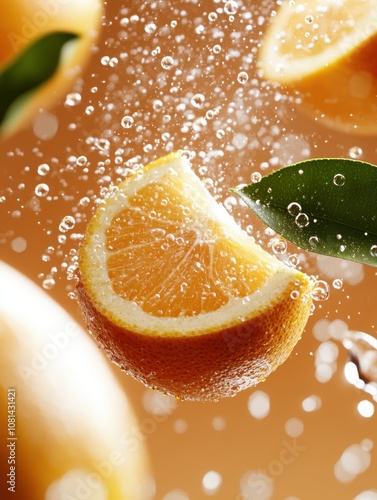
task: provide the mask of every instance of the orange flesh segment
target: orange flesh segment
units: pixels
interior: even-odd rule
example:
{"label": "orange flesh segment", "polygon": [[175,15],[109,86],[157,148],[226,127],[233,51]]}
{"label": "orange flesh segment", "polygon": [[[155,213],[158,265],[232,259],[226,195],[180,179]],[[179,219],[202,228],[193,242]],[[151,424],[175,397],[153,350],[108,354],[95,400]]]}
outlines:
{"label": "orange flesh segment", "polygon": [[[280,54],[294,60],[300,60],[307,56],[313,57],[324,52],[331,46],[350,35],[354,36],[355,48],[361,35],[357,30],[357,26],[363,22],[373,9],[372,2],[368,0],[359,0],[352,3],[348,1],[336,0],[324,2],[311,0],[310,2],[304,1],[296,2],[296,6],[292,6],[289,18],[289,24],[286,29],[282,27],[280,38],[281,42],[279,49]],[[353,48],[349,46],[349,42],[344,48],[344,55]]]}
{"label": "orange flesh segment", "polygon": [[107,270],[115,293],[126,300],[137,302],[145,312],[162,317],[192,316],[217,310],[233,297],[242,298],[256,291],[275,271],[271,263],[271,256],[254,244],[240,244],[234,234],[225,232],[219,223],[209,217],[198,192],[184,173],[178,175],[167,175],[156,182],[146,185],[128,199],[129,205],[113,218],[106,232]]}

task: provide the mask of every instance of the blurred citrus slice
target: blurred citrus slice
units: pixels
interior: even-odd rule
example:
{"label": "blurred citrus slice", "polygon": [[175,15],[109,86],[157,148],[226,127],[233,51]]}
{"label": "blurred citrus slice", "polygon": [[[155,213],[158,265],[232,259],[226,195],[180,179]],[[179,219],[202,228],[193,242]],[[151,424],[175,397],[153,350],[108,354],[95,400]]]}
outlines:
{"label": "blurred citrus slice", "polygon": [[259,64],[265,78],[282,84],[288,89],[301,95],[303,107],[313,115],[319,122],[344,132],[360,134],[377,134],[376,114],[377,110],[377,0],[297,0],[284,2],[270,22],[260,47]]}
{"label": "blurred citrus slice", "polygon": [[90,221],[80,254],[78,294],[88,328],[114,361],[123,369],[148,386],[184,399],[213,400],[232,395],[263,380],[288,357],[301,335],[309,315],[311,283],[306,275],[287,267],[256,244],[236,223],[224,207],[216,202],[193,171],[183,153],[177,152],[151,163],[120,184],[98,208]]}
{"label": "blurred citrus slice", "polygon": [[[6,264],[0,262],[0,425],[2,431],[0,438],[0,469],[4,475],[0,488],[0,498],[12,498],[12,485],[15,492],[14,498],[33,500],[79,499],[96,500],[114,499],[145,500],[151,482],[146,446],[131,404],[104,358],[83,329],[55,302],[32,282]],[[7,445],[14,442],[11,455]]]}

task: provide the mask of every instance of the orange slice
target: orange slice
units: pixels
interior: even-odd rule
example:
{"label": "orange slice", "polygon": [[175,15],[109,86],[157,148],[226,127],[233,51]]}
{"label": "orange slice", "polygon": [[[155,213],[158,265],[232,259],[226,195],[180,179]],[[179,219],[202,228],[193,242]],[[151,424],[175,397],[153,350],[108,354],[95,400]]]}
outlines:
{"label": "orange slice", "polygon": [[283,84],[293,93],[299,93],[302,99],[302,106],[321,123],[344,132],[369,135],[377,133],[377,0],[298,0],[284,2],[275,16],[271,19],[260,48],[259,63],[265,78]]}
{"label": "orange slice", "polygon": [[301,335],[310,313],[312,284],[307,276],[283,264],[256,244],[236,223],[224,207],[216,202],[192,170],[183,153],[177,152],[151,163],[123,182],[98,208],[90,221],[80,253],[78,295],[89,330],[115,363],[148,386],[184,399],[213,400],[232,395],[263,380],[288,357]]}

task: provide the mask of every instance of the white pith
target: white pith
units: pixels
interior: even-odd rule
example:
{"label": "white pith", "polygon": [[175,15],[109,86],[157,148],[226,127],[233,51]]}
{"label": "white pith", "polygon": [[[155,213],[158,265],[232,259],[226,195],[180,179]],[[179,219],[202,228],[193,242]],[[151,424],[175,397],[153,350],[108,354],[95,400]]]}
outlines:
{"label": "white pith", "polygon": [[[154,179],[184,171],[191,179],[196,188],[204,212],[223,227],[226,232],[247,246],[254,245],[249,237],[236,223],[223,206],[217,203],[191,169],[188,161],[179,152],[169,156],[169,162],[148,170],[136,181],[120,184],[118,193],[106,200],[106,210],[102,210],[100,206],[90,224],[82,252],[82,266],[84,286],[98,309],[116,324],[129,330],[141,333],[154,333],[160,335],[192,335],[221,330],[252,318],[271,307],[287,294],[287,287],[291,287],[292,283],[298,279],[301,283],[304,278],[303,274],[286,266],[269,254],[268,259],[274,271],[273,276],[255,292],[243,298],[232,298],[224,305],[212,312],[186,317],[157,317],[147,313],[136,303],[124,300],[114,292],[108,276],[106,263],[108,256],[105,246],[105,231],[112,218],[119,212],[120,208],[128,205],[128,197],[133,195],[143,186],[147,185]],[[258,245],[258,251],[267,254]]]}

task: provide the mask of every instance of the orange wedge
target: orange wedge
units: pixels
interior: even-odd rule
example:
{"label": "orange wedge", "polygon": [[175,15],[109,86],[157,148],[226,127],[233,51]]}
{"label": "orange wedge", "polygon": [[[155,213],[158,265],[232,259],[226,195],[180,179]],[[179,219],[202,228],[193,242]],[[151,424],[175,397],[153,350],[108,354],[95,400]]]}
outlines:
{"label": "orange wedge", "polygon": [[216,202],[193,171],[183,153],[177,152],[151,163],[117,186],[116,190],[99,206],[89,223],[80,253],[79,266],[78,295],[88,329],[116,364],[148,386],[184,399],[197,400],[214,400],[234,394],[263,380],[287,358],[300,338],[310,312],[312,283],[306,275],[283,264],[256,244],[236,223],[224,207]]}
{"label": "orange wedge", "polygon": [[303,109],[310,113],[319,122],[343,132],[368,135],[377,134],[377,0],[298,0],[284,2],[271,20],[261,44],[259,56],[259,65],[265,78],[283,85],[295,95],[300,95]]}

